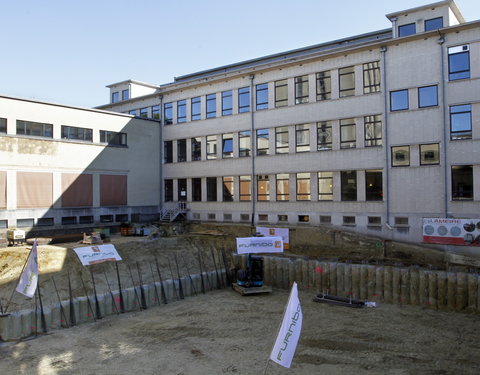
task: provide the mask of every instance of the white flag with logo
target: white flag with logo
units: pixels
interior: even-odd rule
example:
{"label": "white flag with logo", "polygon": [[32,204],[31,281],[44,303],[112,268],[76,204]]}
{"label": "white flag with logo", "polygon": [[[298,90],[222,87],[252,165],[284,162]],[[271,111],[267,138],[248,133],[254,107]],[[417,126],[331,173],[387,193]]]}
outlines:
{"label": "white flag with logo", "polygon": [[38,279],[38,272],[37,249],[37,244],[36,240],[35,240],[31,251],[28,258],[24,269],[17,284],[16,291],[30,298],[34,296],[37,287]]}
{"label": "white flag with logo", "polygon": [[270,356],[271,360],[287,368],[291,367],[291,364],[301,332],[302,322],[302,312],[299,299],[298,298],[297,284],[294,282],[285,312],[282,324]]}

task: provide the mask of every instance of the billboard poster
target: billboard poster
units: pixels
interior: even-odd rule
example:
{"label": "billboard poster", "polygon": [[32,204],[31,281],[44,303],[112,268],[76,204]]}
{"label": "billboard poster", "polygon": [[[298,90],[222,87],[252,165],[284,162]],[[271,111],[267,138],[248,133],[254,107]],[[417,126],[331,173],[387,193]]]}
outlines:
{"label": "billboard poster", "polygon": [[268,253],[276,253],[283,252],[283,243],[281,237],[246,237],[242,238],[236,238],[237,246],[237,254],[243,254]]}
{"label": "billboard poster", "polygon": [[120,261],[122,260],[113,244],[102,245],[76,248],[73,249],[84,266],[88,266],[94,264],[110,261]]}
{"label": "billboard poster", "polygon": [[480,219],[465,219],[443,218],[423,218],[423,243],[438,244],[469,246],[480,246]]}
{"label": "billboard poster", "polygon": [[282,237],[283,241],[284,250],[289,250],[289,229],[287,228],[278,228],[260,227],[256,227],[256,232],[266,237],[277,236]]}

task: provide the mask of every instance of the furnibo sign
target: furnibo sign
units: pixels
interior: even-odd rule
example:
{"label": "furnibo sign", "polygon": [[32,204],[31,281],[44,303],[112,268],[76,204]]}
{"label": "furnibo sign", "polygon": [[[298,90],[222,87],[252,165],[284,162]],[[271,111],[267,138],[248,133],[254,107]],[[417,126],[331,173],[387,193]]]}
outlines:
{"label": "furnibo sign", "polygon": [[283,242],[282,237],[248,237],[244,238],[237,238],[237,254],[260,253],[274,253],[283,252]]}

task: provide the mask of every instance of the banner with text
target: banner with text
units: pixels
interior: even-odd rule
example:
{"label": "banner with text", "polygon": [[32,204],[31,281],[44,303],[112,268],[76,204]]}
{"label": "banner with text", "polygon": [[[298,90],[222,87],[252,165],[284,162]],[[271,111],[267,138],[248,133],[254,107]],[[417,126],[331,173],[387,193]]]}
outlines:
{"label": "banner with text", "polygon": [[281,237],[247,237],[243,238],[237,238],[237,254],[260,253],[274,253],[283,252],[283,242]]}
{"label": "banner with text", "polygon": [[76,248],[73,249],[84,266],[105,262],[112,261],[118,261],[122,260],[113,244],[102,245]]}
{"label": "banner with text", "polygon": [[423,243],[456,245],[469,246],[480,246],[480,219],[464,219],[442,218],[423,218]]}
{"label": "banner with text", "polygon": [[283,242],[284,250],[288,250],[289,248],[289,229],[287,228],[278,228],[260,227],[256,227],[256,232],[266,237],[273,237],[277,236],[282,237]]}

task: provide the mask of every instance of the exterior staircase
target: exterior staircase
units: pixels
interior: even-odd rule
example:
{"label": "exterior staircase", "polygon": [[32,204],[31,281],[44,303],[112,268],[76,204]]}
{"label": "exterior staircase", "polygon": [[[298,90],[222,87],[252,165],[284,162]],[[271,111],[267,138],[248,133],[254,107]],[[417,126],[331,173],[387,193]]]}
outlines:
{"label": "exterior staircase", "polygon": [[160,213],[160,221],[165,222],[172,222],[180,218],[185,218],[187,211],[186,202],[167,202],[169,203],[164,203],[163,207]]}

